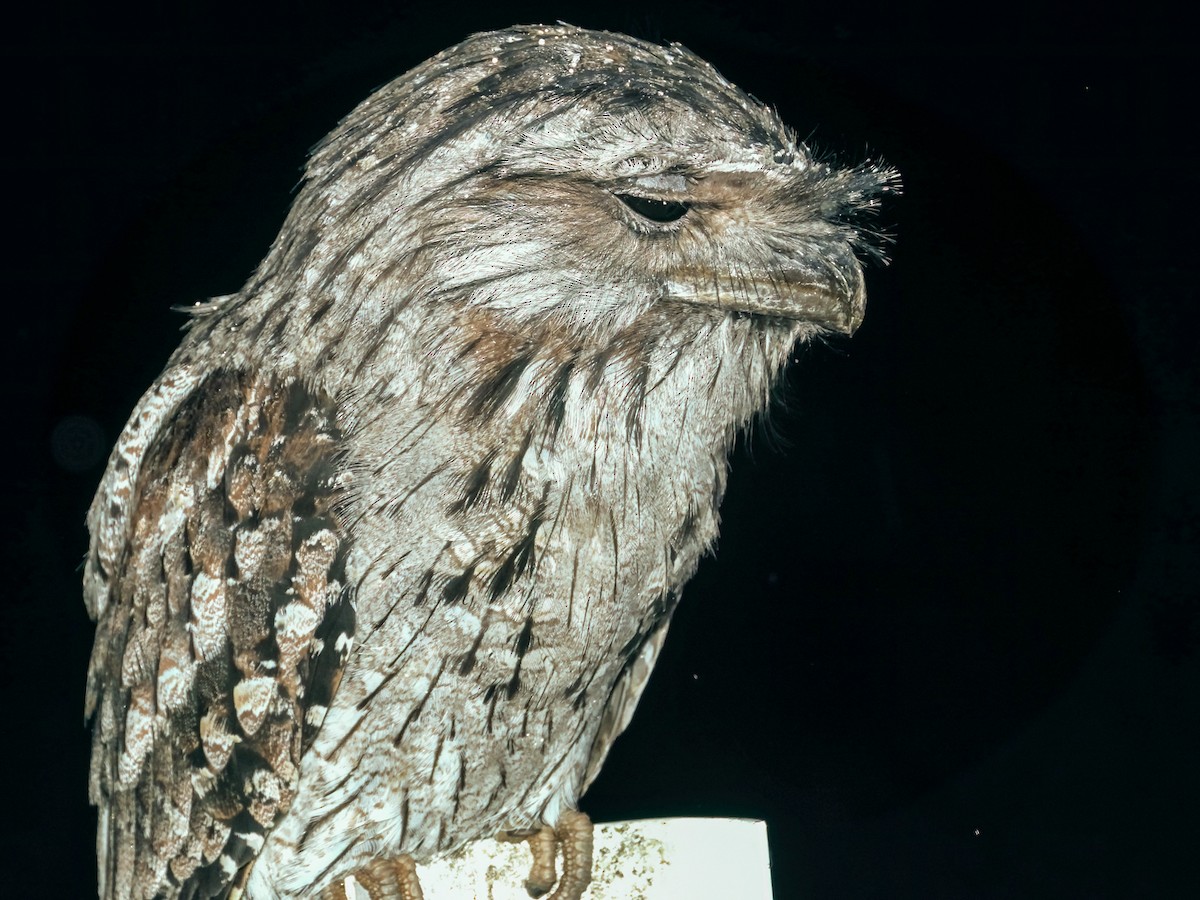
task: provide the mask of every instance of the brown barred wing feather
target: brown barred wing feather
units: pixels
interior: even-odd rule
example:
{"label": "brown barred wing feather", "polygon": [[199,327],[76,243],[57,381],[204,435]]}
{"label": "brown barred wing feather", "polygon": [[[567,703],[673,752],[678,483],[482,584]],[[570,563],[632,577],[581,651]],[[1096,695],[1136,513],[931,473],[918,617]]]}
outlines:
{"label": "brown barred wing feather", "polygon": [[339,466],[341,438],[333,402],[294,381],[265,380],[235,373],[216,373],[184,399],[137,459],[138,476],[119,512],[128,517],[125,542],[98,565],[96,547],[88,564],[106,580],[88,684],[88,713],[96,717],[90,789],[100,814],[99,842],[101,898],[223,898],[244,878],[268,831],[293,802],[300,758],[320,725],[341,673],[354,629],[354,612],[343,569],[347,548],[337,509],[346,476]]}

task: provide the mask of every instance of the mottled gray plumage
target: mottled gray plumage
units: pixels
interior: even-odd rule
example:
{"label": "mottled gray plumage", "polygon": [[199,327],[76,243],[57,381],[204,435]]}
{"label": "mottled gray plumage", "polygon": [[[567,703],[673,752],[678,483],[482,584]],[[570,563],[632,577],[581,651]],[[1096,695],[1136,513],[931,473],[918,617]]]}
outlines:
{"label": "mottled gray plumage", "polygon": [[379,859],[407,855],[417,862],[495,833],[557,824],[576,804],[631,715],[655,661],[680,590],[715,537],[729,451],[736,432],[764,407],[793,346],[828,331],[852,332],[864,312],[861,218],[895,177],[877,164],[839,170],[816,161],[775,116],[686,50],[562,26],[521,28],[469,38],[374,93],[313,152],[304,186],[267,258],[239,293],[197,306],[186,338],[121,435],[92,508],[84,594],[99,627],[88,682],[88,712],[96,721],[90,797],[98,807],[101,898],[308,897]]}

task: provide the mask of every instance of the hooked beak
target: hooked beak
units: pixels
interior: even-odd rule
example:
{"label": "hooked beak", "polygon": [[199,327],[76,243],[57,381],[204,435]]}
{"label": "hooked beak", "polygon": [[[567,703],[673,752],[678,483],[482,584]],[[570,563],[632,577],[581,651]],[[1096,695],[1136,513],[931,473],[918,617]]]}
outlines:
{"label": "hooked beak", "polygon": [[666,283],[666,299],[721,310],[810,322],[835,332],[852,335],[862,323],[865,312],[865,286],[861,264],[848,246],[844,245],[830,253],[824,253],[812,261],[786,259],[778,268],[768,272],[728,272],[686,273]]}

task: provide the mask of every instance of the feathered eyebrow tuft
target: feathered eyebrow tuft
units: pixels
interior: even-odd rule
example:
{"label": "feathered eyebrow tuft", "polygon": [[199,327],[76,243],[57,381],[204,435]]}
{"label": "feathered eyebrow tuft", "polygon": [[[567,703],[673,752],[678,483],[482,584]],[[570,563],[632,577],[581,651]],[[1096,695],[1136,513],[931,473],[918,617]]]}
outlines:
{"label": "feathered eyebrow tuft", "polygon": [[639,177],[633,183],[638,187],[650,191],[672,193],[682,193],[686,191],[687,185],[686,179],[683,175],[675,174],[661,174]]}

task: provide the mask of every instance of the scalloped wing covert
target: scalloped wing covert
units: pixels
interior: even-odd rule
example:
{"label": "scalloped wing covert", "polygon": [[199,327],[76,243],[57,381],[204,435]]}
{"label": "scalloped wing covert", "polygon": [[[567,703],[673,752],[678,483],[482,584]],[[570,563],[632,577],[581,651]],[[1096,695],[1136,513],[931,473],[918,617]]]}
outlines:
{"label": "scalloped wing covert", "polygon": [[[191,391],[157,422],[157,435],[144,436],[132,465],[115,452],[110,467],[126,466],[138,474],[123,502],[92,516],[93,546],[87,567],[103,581],[93,609],[99,624],[88,676],[87,714],[95,717],[90,787],[91,800],[99,807],[100,897],[201,898],[228,896],[262,845],[265,835],[293,801],[300,758],[318,729],[341,674],[353,633],[355,617],[343,569],[347,548],[338,516],[340,435],[334,403],[299,384],[217,372]],[[120,544],[97,549],[104,526],[122,517]]]}

